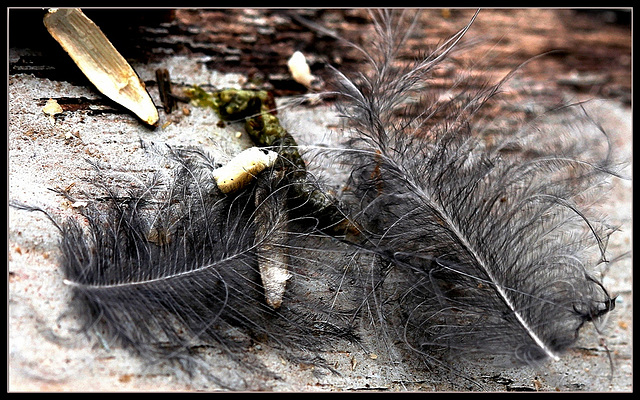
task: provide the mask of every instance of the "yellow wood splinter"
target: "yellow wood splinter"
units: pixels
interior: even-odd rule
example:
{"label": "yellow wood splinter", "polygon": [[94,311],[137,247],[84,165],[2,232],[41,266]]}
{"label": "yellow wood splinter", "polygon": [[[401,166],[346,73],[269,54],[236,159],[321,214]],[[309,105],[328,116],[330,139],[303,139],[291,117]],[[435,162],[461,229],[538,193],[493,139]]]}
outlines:
{"label": "yellow wood splinter", "polygon": [[63,48],[97,89],[109,98],[133,112],[143,121],[150,125],[155,125],[158,120],[158,112],[143,83],[130,65],[111,43],[95,23],[88,18],[80,9],[52,9],[44,16],[44,24],[51,35]]}

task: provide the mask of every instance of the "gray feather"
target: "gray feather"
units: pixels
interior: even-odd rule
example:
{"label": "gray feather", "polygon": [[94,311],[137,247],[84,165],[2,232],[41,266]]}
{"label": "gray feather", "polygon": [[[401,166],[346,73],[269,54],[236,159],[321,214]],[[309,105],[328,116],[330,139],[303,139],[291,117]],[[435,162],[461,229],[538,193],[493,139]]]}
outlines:
{"label": "gray feather", "polygon": [[[615,174],[606,136],[585,114],[579,105],[556,108],[517,129],[493,130],[492,142],[482,135],[491,126],[475,116],[497,99],[502,82],[475,90],[464,90],[443,104],[428,90],[430,77],[469,26],[424,59],[404,64],[395,58],[396,46],[408,34],[392,29],[398,22],[392,13],[375,14],[379,48],[367,57],[372,63],[369,75],[360,75],[354,82],[341,75],[340,87],[344,100],[340,110],[353,135],[345,159],[352,172],[346,196],[351,199],[351,217],[367,235],[360,245],[390,263],[402,275],[398,298],[388,307],[381,307],[379,313],[400,312],[405,320],[400,335],[413,348],[428,354],[448,350],[463,354],[477,353],[504,354],[521,363],[533,363],[557,356],[576,341],[580,327],[612,310],[615,303],[590,270],[605,259],[608,228],[589,217],[586,201],[607,178]],[[534,154],[526,153],[527,141],[551,138],[553,146],[544,147]],[[586,148],[591,133],[600,142],[601,152]],[[565,126],[545,126],[544,120],[563,116]],[[461,89],[479,86],[459,84]],[[560,135],[565,127],[570,134]]]}

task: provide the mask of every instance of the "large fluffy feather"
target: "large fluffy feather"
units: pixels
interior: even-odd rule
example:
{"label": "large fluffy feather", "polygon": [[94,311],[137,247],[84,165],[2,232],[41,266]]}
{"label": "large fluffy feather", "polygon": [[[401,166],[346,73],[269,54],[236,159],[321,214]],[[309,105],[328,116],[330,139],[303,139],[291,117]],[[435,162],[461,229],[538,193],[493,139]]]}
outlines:
{"label": "large fluffy feather", "polygon": [[[89,223],[86,228],[73,219],[62,224],[62,264],[68,285],[78,296],[78,303],[86,308],[86,326],[95,326],[104,338],[124,345],[150,361],[165,359],[178,362],[191,372],[199,369],[223,385],[239,388],[238,384],[203,367],[197,349],[208,346],[217,346],[225,350],[241,371],[261,371],[259,360],[242,351],[251,340],[268,341],[290,358],[323,365],[317,352],[328,347],[333,339],[355,340],[351,318],[360,292],[349,291],[339,295],[333,292],[340,285],[348,249],[338,243],[326,243],[327,238],[314,237],[312,230],[314,223],[302,217],[294,218],[295,210],[286,211],[286,179],[273,177],[271,170],[259,176],[257,181],[236,194],[222,194],[212,176],[215,165],[197,151],[172,151],[172,157],[178,164],[171,182],[155,177],[149,183],[123,194],[107,186],[98,201],[90,201],[82,213]],[[265,302],[265,291],[260,277],[259,264],[266,262],[275,263],[287,259],[291,277],[287,284],[282,306],[277,311]],[[329,308],[322,300],[333,303]],[[335,260],[335,266],[326,261]]]}
{"label": "large fluffy feather", "polygon": [[[379,46],[367,54],[372,71],[353,80],[341,75],[342,113],[352,133],[347,161],[352,172],[347,194],[351,200],[351,217],[364,232],[365,240],[358,244],[390,263],[401,277],[396,287],[397,297],[379,309],[381,316],[400,311],[404,322],[398,333],[414,349],[431,355],[447,349],[461,354],[482,353],[505,355],[523,364],[553,359],[575,342],[582,325],[614,309],[614,301],[590,271],[595,263],[604,261],[607,231],[586,216],[585,201],[611,172],[611,159],[606,136],[585,116],[581,106],[559,107],[516,129],[489,130],[491,122],[475,116],[496,97],[503,82],[474,91],[461,90],[444,103],[428,90],[430,77],[466,30],[468,26],[425,58],[402,65],[395,56],[407,33],[394,30],[396,21],[391,13],[375,14]],[[526,152],[527,141],[548,141],[552,137],[554,147],[541,145],[538,153]],[[590,148],[595,143],[586,139],[595,132],[601,140],[600,151]],[[589,259],[591,247],[596,247],[599,258]],[[556,117],[556,125],[545,126],[543,121]],[[478,86],[459,84],[461,89]],[[566,118],[558,125],[558,114]],[[491,138],[482,134],[491,130]]]}

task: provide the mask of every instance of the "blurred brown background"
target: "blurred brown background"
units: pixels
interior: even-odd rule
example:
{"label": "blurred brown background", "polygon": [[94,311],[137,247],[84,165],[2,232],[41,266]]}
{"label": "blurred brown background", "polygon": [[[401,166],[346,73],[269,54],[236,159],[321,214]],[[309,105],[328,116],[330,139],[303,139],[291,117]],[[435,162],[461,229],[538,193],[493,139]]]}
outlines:
{"label": "blurred brown background", "polygon": [[[206,56],[206,67],[220,71],[242,73],[265,88],[275,90],[280,94],[292,94],[305,89],[290,79],[286,63],[293,51],[298,50],[305,54],[314,74],[325,76],[327,62],[345,72],[359,69],[362,58],[356,50],[342,46],[332,37],[312,31],[301,20],[309,20],[356,44],[366,44],[372,29],[367,9],[342,9],[336,10],[314,9],[304,10],[232,9],[228,10],[90,9],[83,10],[105,33],[125,58],[142,62],[158,61],[170,55],[189,55]],[[462,67],[475,63],[490,53],[491,66],[479,73],[503,75],[532,57],[553,51],[527,68],[527,78],[549,83],[545,90],[554,91],[560,87],[602,98],[616,99],[629,105],[631,101],[631,9],[594,10],[543,9],[482,9],[466,39],[476,45],[458,56]],[[29,72],[56,79],[72,80],[80,79],[74,66],[40,23],[44,10],[10,10],[10,25],[9,46],[33,49],[32,53],[10,63],[10,74]],[[426,9],[421,12],[417,33],[409,42],[404,54],[408,58],[432,48],[466,25],[476,11],[472,9]]]}

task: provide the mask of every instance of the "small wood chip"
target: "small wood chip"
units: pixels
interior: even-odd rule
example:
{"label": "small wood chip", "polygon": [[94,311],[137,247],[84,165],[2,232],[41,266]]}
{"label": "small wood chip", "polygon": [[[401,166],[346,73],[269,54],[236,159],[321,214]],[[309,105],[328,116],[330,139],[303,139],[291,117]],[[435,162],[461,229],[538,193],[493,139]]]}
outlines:
{"label": "small wood chip", "polygon": [[296,51],[291,57],[288,61],[288,66],[291,74],[294,80],[299,83],[309,88],[310,88],[313,81],[315,77],[311,74],[309,65],[307,64],[305,56],[300,52]]}
{"label": "small wood chip", "polygon": [[53,126],[54,123],[55,125],[55,115],[62,113],[63,111],[62,107],[58,104],[56,100],[52,99],[49,99],[46,103],[42,110],[49,118]]}
{"label": "small wood chip", "polygon": [[223,166],[214,170],[213,175],[219,189],[224,193],[229,193],[242,188],[253,179],[256,174],[273,165],[278,155],[272,151],[262,150],[256,147],[252,147],[241,152]]}

